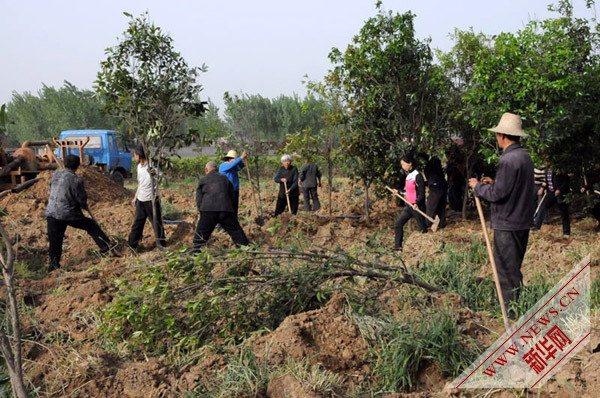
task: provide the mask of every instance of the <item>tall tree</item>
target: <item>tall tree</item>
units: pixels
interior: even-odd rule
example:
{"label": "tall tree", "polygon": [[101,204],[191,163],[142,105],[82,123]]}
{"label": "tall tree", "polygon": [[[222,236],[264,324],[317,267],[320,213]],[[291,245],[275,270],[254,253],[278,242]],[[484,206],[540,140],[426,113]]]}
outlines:
{"label": "tall tree", "polygon": [[473,73],[477,63],[492,55],[491,39],[482,33],[476,33],[472,30],[463,31],[456,29],[453,35],[454,47],[447,53],[438,52],[437,56],[449,83],[448,88],[445,92],[445,100],[443,104],[448,115],[448,127],[458,138],[462,140],[462,144],[455,147],[461,154],[464,164],[463,175],[466,177],[464,183],[465,184],[462,208],[463,219],[467,217],[468,179],[473,175],[473,169],[480,156],[479,151],[483,141],[481,132],[478,125],[469,119],[473,116],[468,110],[469,103],[464,100],[473,83]]}
{"label": "tall tree", "polygon": [[[495,37],[492,56],[478,59],[473,72],[473,79],[465,98],[470,123],[473,128],[481,130],[496,123],[502,113],[508,111],[520,114],[531,136],[526,142],[534,157],[551,159],[555,168],[571,172],[581,170],[582,166],[597,161],[597,154],[600,149],[600,126],[598,101],[600,84],[599,32],[593,21],[573,16],[571,1],[561,1],[551,9],[560,13],[559,17],[538,21],[532,21],[516,33],[503,33]],[[483,154],[490,161],[497,156],[493,145],[483,146]],[[489,134],[486,141],[493,144],[493,135]]]}
{"label": "tall tree", "polygon": [[201,87],[196,81],[198,74],[206,69],[205,65],[200,68],[190,67],[181,55],[174,48],[172,38],[151,22],[147,12],[136,18],[127,13],[123,13],[130,18],[128,27],[117,45],[106,50],[107,58],[103,61],[95,83],[95,89],[104,102],[107,112],[123,123],[126,129],[125,133],[130,138],[143,146],[151,164],[157,167],[162,167],[166,157],[176,149],[189,144],[196,138],[190,131],[181,127],[188,116],[201,114],[205,108],[198,100]]}
{"label": "tall tree", "polygon": [[[174,49],[172,38],[151,22],[147,13],[135,18],[131,14],[125,13],[130,19],[128,27],[117,45],[106,50],[107,58],[101,62],[101,69],[98,74],[95,86],[97,92],[104,102],[108,113],[122,122],[126,127],[125,134],[144,148],[151,169],[164,167],[168,156],[178,148],[190,144],[195,138],[188,129],[180,128],[189,115],[199,115],[204,111],[203,103],[197,103],[201,87],[196,81],[198,74],[207,68],[190,67],[181,55]],[[160,173],[154,173],[154,196],[158,198],[158,180]],[[154,220],[156,220],[156,201],[152,200]],[[154,229],[161,227],[155,224]]]}
{"label": "tall tree", "polygon": [[441,69],[433,64],[431,51],[428,42],[416,39],[414,27],[414,13],[397,14],[383,11],[379,2],[377,15],[367,20],[358,35],[354,37],[344,52],[334,48],[328,56],[335,66],[326,77],[325,81],[334,96],[339,98],[344,107],[343,112],[345,128],[340,138],[341,144],[348,157],[354,176],[362,181],[365,191],[365,214],[369,221],[369,189],[374,182],[384,180],[386,173],[397,169],[401,155],[420,146],[428,146],[438,141],[445,132],[441,129],[443,116],[440,112],[441,91],[440,86],[444,79]]}

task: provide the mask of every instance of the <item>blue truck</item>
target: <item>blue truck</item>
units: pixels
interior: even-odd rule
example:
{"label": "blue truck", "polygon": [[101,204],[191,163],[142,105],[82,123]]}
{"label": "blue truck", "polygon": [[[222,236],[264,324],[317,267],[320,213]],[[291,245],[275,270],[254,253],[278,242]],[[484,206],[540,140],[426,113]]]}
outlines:
{"label": "blue truck", "polygon": [[[61,132],[60,139],[55,141],[59,146],[58,157],[63,157],[63,151],[67,154],[72,154],[83,157],[84,164],[97,166],[101,170],[109,175],[113,180],[121,185],[125,184],[123,179],[131,177],[132,157],[127,148],[124,144],[118,132],[111,130],[67,130]],[[82,148],[76,148],[78,143],[86,143]]]}

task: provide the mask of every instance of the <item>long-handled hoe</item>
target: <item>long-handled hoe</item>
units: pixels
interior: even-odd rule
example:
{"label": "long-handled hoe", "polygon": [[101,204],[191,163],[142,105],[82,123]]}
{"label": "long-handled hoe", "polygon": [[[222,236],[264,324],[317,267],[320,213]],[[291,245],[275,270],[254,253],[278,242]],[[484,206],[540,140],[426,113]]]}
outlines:
{"label": "long-handled hoe", "polygon": [[284,181],[284,185],[286,197],[288,206],[288,211],[289,209],[290,214],[292,214],[292,211],[289,196],[287,185],[287,183],[288,182]]}
{"label": "long-handled hoe", "polygon": [[486,242],[486,246],[493,272],[495,285],[500,306],[506,331],[508,332],[510,326],[509,324],[500,283],[491,244],[486,225],[486,223],[482,207],[481,202],[479,197],[475,196],[475,201],[481,223],[484,236]]}
{"label": "long-handled hoe", "polygon": [[[114,257],[122,257],[122,254],[118,251],[116,249],[116,244],[112,247],[110,247],[110,242],[106,242],[109,246],[109,251],[112,255]],[[95,217],[88,205],[86,209],[91,218],[94,222],[95,223],[102,228],[100,224],[96,218]]]}
{"label": "long-handled hoe", "polygon": [[[432,232],[436,232],[439,226],[440,220],[439,216],[437,215],[436,214],[435,219],[433,219],[419,209],[417,207],[416,211],[429,221],[432,223],[431,228]],[[402,196],[394,192],[394,190],[387,186],[386,185],[386,189],[387,189],[395,196],[396,196],[406,202],[408,205],[413,206],[409,201]]]}

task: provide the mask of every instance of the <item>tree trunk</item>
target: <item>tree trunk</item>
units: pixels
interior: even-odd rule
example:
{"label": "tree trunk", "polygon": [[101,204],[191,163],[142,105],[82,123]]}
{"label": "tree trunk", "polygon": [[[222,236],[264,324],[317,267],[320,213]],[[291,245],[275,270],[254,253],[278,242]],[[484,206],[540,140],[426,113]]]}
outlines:
{"label": "tree trunk", "polygon": [[261,216],[263,214],[262,201],[261,195],[260,180],[259,156],[258,155],[254,157],[255,159],[256,173],[256,185],[258,198],[259,212],[262,213],[257,215],[257,216]]}
{"label": "tree trunk", "polygon": [[370,218],[370,206],[369,191],[370,183],[365,179],[363,179],[363,183],[365,191],[365,204],[364,202],[365,207],[365,211],[366,223],[370,224],[371,219]]}
{"label": "tree trunk", "polygon": [[328,164],[328,174],[329,190],[328,197],[329,195],[328,201],[329,199],[329,215],[331,216],[333,213],[333,202],[332,198],[333,184],[333,178],[332,161],[330,156],[329,155],[327,160]]}
{"label": "tree trunk", "polygon": [[[144,153],[146,154],[146,161],[148,162],[149,172],[154,169],[156,173],[154,176],[151,173],[152,189],[153,193],[152,208],[152,226],[155,239],[157,247],[158,246],[165,242],[160,242],[159,237],[161,237],[163,228],[162,224],[158,222],[158,212],[157,205],[160,199],[158,190],[159,174],[158,164],[155,168],[152,162],[152,157],[149,152],[147,145],[143,144]],[[158,162],[160,163],[161,158],[160,149],[159,150],[159,157]]]}
{"label": "tree trunk", "polygon": [[471,176],[473,166],[471,161],[471,157],[470,155],[466,157],[465,172],[465,188],[463,196],[462,217],[465,221],[467,218],[467,212],[469,192],[470,187],[469,186],[469,179]]}
{"label": "tree trunk", "polygon": [[1,253],[0,255],[2,263],[2,272],[6,288],[7,300],[7,311],[10,316],[12,331],[13,329],[13,343],[11,344],[7,336],[5,335],[4,328],[0,329],[0,350],[5,358],[13,391],[16,397],[21,398],[27,398],[28,394],[23,381],[22,364],[20,324],[16,294],[13,282],[14,270],[13,266],[14,262],[14,253],[8,233],[0,223],[0,233],[7,254]]}

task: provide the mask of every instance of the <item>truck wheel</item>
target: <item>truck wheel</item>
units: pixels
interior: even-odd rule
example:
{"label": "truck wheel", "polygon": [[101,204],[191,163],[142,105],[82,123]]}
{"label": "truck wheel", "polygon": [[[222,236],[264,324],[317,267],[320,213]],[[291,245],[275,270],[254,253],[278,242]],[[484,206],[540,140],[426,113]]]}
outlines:
{"label": "truck wheel", "polygon": [[119,185],[122,186],[124,186],[124,177],[122,173],[120,171],[114,170],[111,174],[111,179]]}

